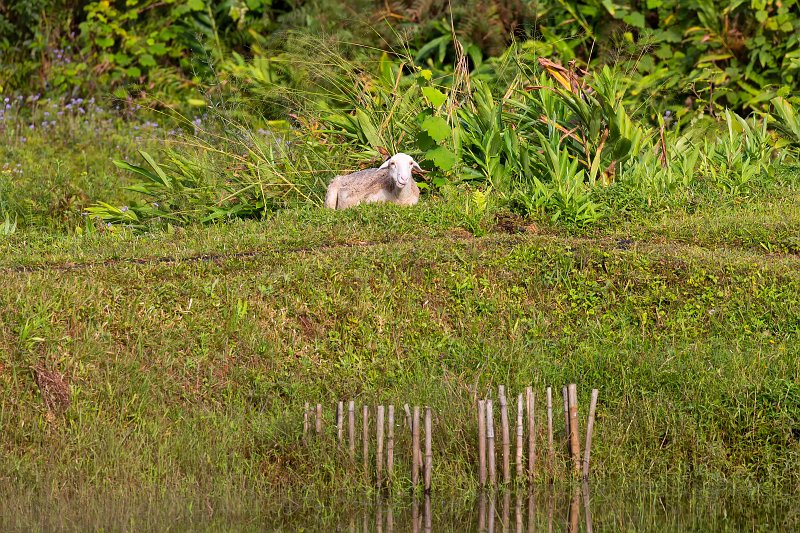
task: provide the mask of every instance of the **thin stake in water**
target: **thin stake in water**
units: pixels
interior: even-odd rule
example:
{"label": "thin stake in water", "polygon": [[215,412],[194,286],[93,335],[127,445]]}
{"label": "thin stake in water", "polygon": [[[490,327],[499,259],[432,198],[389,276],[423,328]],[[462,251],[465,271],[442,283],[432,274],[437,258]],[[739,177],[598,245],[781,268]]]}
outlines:
{"label": "thin stake in water", "polygon": [[499,388],[499,399],[501,411],[502,453],[503,483],[509,483],[511,478],[510,469],[510,440],[509,429],[508,408],[505,393],[505,387],[501,385]]}
{"label": "thin stake in water", "polygon": [[376,438],[377,442],[376,453],[376,477],[377,485],[380,487],[383,481],[382,476],[383,459],[384,437],[384,418],[385,414],[383,405],[377,406],[376,423],[377,424],[376,431]]}
{"label": "thin stake in water", "polygon": [[519,393],[517,400],[516,435],[516,454],[515,458],[516,468],[516,476],[518,481],[522,479],[523,475],[523,413],[523,394]]}
{"label": "thin stake in water", "polygon": [[350,456],[351,460],[355,460],[355,401],[349,401],[348,408],[348,427],[349,449]]}
{"label": "thin stake in water", "polygon": [[488,469],[489,485],[493,487],[496,482],[495,442],[493,415],[493,408],[491,400],[486,400],[486,442],[488,462]]}
{"label": "thin stake in water", "polygon": [[584,480],[587,480],[589,475],[590,459],[590,452],[591,448],[594,423],[596,411],[596,407],[599,393],[598,389],[592,389],[590,408],[587,424],[586,436],[583,463],[583,470],[582,475]]}
{"label": "thin stake in water", "polygon": [[[387,469],[387,481],[390,485],[393,479],[394,459],[394,406],[390,404],[388,407],[388,424],[387,447],[387,463],[386,461]],[[391,511],[391,506],[389,508]]]}
{"label": "thin stake in water", "polygon": [[432,423],[431,408],[426,406],[425,411],[425,453],[424,476],[424,489],[426,494],[429,494],[431,490],[432,472]]}
{"label": "thin stake in water", "polygon": [[479,483],[481,487],[485,486],[486,482],[486,401],[481,399],[478,403],[478,440],[479,462]]}
{"label": "thin stake in water", "polygon": [[532,387],[526,387],[526,403],[528,419],[528,470],[529,478],[532,480],[535,471],[536,455],[535,420],[535,398],[533,394]]}

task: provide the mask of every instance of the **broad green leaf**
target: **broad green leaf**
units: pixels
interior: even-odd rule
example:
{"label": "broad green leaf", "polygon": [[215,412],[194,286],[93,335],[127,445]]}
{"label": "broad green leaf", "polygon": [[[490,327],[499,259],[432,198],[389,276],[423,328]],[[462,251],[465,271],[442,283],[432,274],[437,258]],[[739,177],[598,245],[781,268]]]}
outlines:
{"label": "broad green leaf", "polygon": [[440,146],[432,150],[429,150],[426,154],[426,158],[432,161],[440,170],[448,171],[455,165],[457,158],[455,154],[444,146]]}
{"label": "broad green leaf", "polygon": [[433,107],[437,108],[443,104],[446,101],[447,97],[444,93],[433,87],[423,87],[421,90],[424,96],[426,97]]}
{"label": "broad green leaf", "polygon": [[451,132],[451,129],[447,122],[441,117],[432,116],[425,119],[421,125],[421,128],[431,136],[436,142],[440,142],[449,136]]}

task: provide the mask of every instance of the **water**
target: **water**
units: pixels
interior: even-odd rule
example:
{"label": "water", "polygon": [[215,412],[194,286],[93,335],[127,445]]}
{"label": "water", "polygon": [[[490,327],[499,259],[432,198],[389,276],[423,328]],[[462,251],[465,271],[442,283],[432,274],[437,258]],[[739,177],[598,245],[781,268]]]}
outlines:
{"label": "water", "polygon": [[235,494],[185,501],[166,492],[155,498],[132,494],[88,501],[59,498],[54,500],[6,499],[0,502],[0,531],[328,531],[388,533],[401,532],[424,533],[445,531],[523,533],[533,532],[666,531],[800,531],[800,515],[792,495],[761,497],[751,494],[736,494],[724,486],[688,491],[660,492],[647,488],[583,485],[569,487],[538,487],[534,490],[507,491],[460,498],[445,495],[388,497],[375,495],[355,500],[316,501],[311,498],[288,497],[284,500]]}

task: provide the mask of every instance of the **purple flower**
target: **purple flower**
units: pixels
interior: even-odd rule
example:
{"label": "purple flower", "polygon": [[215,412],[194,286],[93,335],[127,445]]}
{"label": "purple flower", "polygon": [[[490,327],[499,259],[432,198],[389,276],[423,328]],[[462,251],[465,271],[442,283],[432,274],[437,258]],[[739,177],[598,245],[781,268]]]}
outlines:
{"label": "purple flower", "polygon": [[127,206],[123,206],[121,209],[122,212],[127,212],[129,209],[129,207]]}

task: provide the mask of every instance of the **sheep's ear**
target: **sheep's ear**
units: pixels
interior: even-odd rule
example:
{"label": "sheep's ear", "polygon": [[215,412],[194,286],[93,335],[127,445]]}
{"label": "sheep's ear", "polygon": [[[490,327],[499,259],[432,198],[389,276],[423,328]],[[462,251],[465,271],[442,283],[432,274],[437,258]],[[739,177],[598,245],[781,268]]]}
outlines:
{"label": "sheep's ear", "polygon": [[412,169],[424,174],[426,171],[421,168],[416,161],[412,161]]}
{"label": "sheep's ear", "polygon": [[392,158],[388,159],[378,168],[380,169],[384,169],[389,167],[392,162]]}

